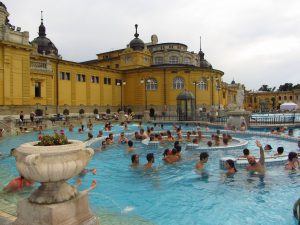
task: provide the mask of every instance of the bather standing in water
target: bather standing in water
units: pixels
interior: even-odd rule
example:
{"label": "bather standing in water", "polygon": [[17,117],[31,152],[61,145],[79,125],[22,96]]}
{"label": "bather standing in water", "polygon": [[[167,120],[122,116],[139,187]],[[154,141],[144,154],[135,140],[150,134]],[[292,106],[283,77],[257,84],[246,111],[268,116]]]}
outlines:
{"label": "bather standing in water", "polygon": [[202,171],[204,168],[206,163],[207,163],[209,156],[207,152],[202,152],[200,155],[200,161],[196,164],[196,168],[198,171]]}
{"label": "bather standing in water", "polygon": [[154,159],[154,154],[152,153],[148,153],[146,157],[146,158],[148,162],[144,165],[144,169],[153,169],[153,164],[155,160]]}
{"label": "bather standing in water", "polygon": [[264,150],[261,143],[257,140],[256,143],[257,147],[259,147],[260,153],[260,158],[258,162],[257,163],[255,157],[251,155],[247,157],[249,164],[246,168],[247,170],[251,172],[255,172],[260,174],[264,174],[265,172],[265,155]]}
{"label": "bather standing in water", "polygon": [[133,154],[131,157],[131,162],[132,162],[130,166],[134,168],[137,168],[139,165],[139,155],[137,154]]}
{"label": "bather standing in water", "polygon": [[236,169],[234,161],[232,159],[228,159],[227,161],[226,159],[225,166],[227,170],[227,171],[226,175],[229,176],[235,174],[237,171],[237,169]]}

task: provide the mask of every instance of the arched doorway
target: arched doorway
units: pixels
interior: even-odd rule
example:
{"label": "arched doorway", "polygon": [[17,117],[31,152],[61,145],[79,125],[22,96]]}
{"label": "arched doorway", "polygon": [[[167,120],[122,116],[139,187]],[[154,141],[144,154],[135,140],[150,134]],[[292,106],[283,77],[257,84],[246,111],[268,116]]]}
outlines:
{"label": "arched doorway", "polygon": [[176,99],[177,101],[177,112],[178,120],[180,121],[184,121],[195,120],[195,99],[194,95],[190,92],[185,90],[185,91],[179,94]]}

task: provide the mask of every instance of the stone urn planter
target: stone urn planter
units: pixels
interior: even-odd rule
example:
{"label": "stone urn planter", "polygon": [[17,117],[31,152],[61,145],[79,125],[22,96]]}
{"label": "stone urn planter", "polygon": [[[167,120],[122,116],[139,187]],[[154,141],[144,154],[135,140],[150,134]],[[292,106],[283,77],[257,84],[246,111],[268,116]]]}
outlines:
{"label": "stone urn planter", "polygon": [[30,180],[41,183],[41,186],[30,195],[29,201],[33,203],[44,204],[50,204],[63,202],[72,199],[77,195],[77,190],[66,182],[69,179],[79,174],[88,163],[94,153],[93,149],[89,148],[86,148],[83,142],[75,140],[69,140],[70,143],[65,145],[43,146],[37,146],[37,142],[31,142],[23,144],[15,150],[16,166],[21,175]]}

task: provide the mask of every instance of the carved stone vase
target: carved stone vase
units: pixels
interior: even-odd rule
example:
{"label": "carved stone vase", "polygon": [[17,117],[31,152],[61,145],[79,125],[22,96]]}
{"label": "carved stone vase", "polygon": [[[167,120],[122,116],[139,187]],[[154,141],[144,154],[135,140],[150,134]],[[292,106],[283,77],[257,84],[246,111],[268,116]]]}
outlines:
{"label": "carved stone vase", "polygon": [[14,155],[16,159],[16,166],[21,175],[29,180],[41,183],[41,185],[30,195],[29,200],[30,202],[40,204],[51,204],[64,202],[77,196],[77,190],[74,188],[65,181],[79,174],[88,163],[94,153],[93,149],[89,148],[86,148],[83,142],[75,140],[69,140],[70,143],[65,145],[45,146],[37,146],[37,142],[31,142],[23,144],[15,150]]}

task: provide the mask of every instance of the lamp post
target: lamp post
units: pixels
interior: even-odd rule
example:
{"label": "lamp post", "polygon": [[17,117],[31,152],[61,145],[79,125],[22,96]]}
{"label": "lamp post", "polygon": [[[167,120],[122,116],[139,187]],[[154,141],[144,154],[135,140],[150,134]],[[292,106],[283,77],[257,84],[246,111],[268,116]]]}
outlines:
{"label": "lamp post", "polygon": [[218,83],[216,88],[218,92],[218,109],[220,112],[220,90],[221,88],[219,84]]}
{"label": "lamp post", "polygon": [[147,82],[150,82],[150,80],[146,78],[142,78],[140,81],[141,84],[144,84],[145,98],[145,110],[147,110]]}
{"label": "lamp post", "polygon": [[200,85],[200,83],[196,81],[193,81],[194,88],[195,102],[195,115],[196,117],[197,107],[197,91],[196,87]]}
{"label": "lamp post", "polygon": [[121,87],[121,95],[120,93],[121,97],[121,111],[123,111],[123,85],[126,85],[126,82],[122,80],[121,80],[117,82],[117,85]]}

